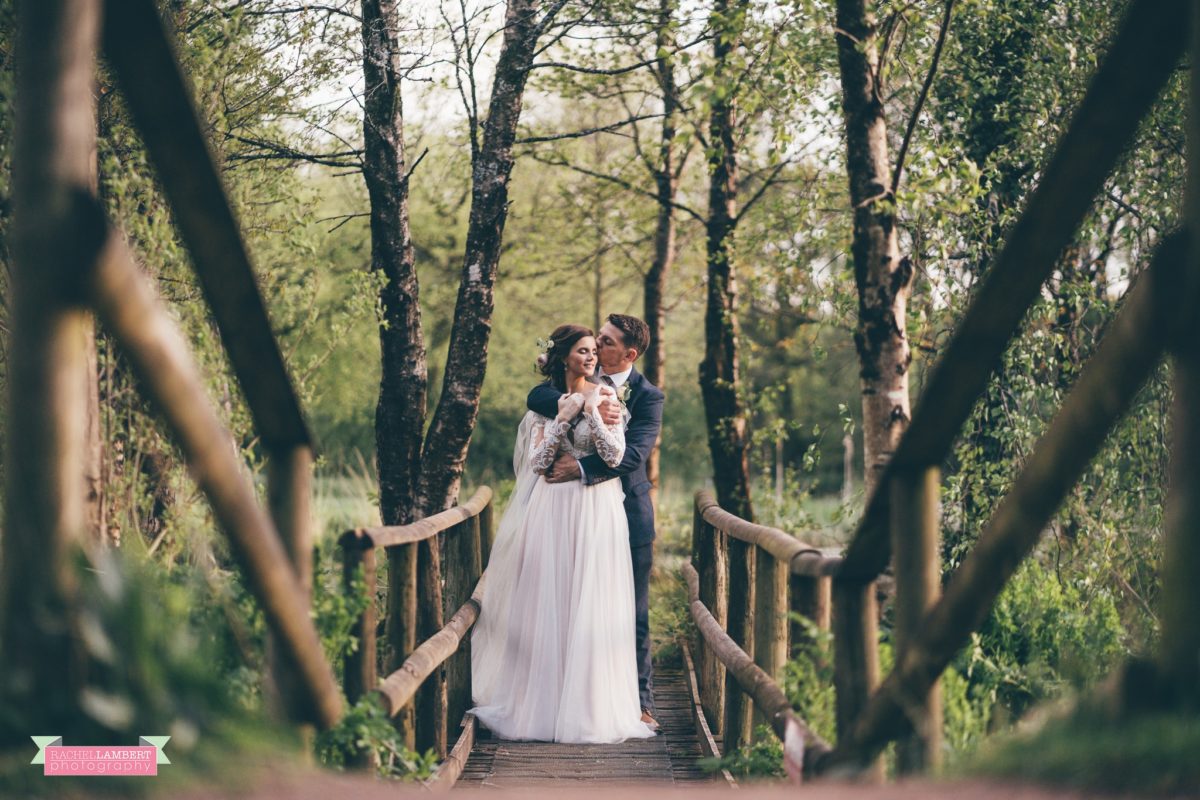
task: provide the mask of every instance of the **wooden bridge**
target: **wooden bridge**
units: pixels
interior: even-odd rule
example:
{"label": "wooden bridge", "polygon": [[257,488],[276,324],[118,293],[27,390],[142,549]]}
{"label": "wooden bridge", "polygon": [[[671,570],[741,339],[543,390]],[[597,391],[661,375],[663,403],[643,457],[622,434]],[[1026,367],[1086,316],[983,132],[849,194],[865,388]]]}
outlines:
{"label": "wooden bridge", "polygon": [[[1165,237],[1052,423],[969,555],[941,592],[937,556],[939,469],[999,357],[1165,82],[1183,58],[1196,4],[1179,0],[1135,1],[1039,183],[928,383],[924,396],[844,555],[831,557],[790,534],[733,517],[704,492],[696,495],[692,560],[683,567],[695,631],[679,667],[662,666],[660,692],[666,733],[653,740],[603,748],[503,742],[483,736],[470,716],[468,633],[478,614],[492,527],[492,492],[485,487],[460,506],[405,526],[350,530],[341,540],[347,583],[375,597],[377,552],[412,565],[412,580],[389,585],[386,638],[401,662],[379,680],[376,608],[370,602],[358,624],[359,649],[341,666],[342,688],[321,648],[309,613],[311,441],[256,287],[251,262],[153,0],[35,0],[25,3],[16,157],[16,249],[10,379],[18,387],[10,411],[8,520],[4,532],[4,668],[27,679],[37,697],[76,688],[75,647],[64,626],[39,624],[48,608],[70,615],[80,602],[64,566],[85,525],[72,465],[80,463],[79,421],[84,413],[83,381],[82,336],[93,311],[138,371],[203,489],[270,627],[273,671],[287,716],[298,725],[335,726],[349,702],[375,692],[413,748],[432,747],[444,758],[430,787],[466,784],[512,787],[561,780],[703,781],[696,759],[747,744],[756,710],[782,742],[786,769],[793,781],[832,771],[879,774],[881,749],[898,739],[902,772],[929,769],[941,753],[938,677],[978,624],[1153,368],[1166,356],[1173,358],[1176,407],[1160,655],[1122,695],[1130,708],[1197,701],[1200,585],[1189,577],[1200,570],[1200,342],[1194,310],[1200,306],[1200,173],[1192,162],[1184,231]],[[90,190],[88,95],[93,62],[75,51],[101,45],[145,141],[186,242],[268,457],[268,505],[264,509],[211,404],[188,348],[155,288]],[[791,610],[834,632],[838,746],[832,748],[795,714],[774,679],[803,629],[788,623]],[[891,562],[896,580],[896,669],[880,682],[874,583]],[[418,557],[419,547],[442,554],[443,570]],[[1188,148],[1200,145],[1194,113]]]}

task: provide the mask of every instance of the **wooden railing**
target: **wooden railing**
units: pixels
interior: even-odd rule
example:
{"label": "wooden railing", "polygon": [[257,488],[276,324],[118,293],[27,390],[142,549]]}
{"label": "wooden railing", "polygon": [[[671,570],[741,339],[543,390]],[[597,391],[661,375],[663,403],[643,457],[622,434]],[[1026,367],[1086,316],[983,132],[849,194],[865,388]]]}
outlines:
{"label": "wooden railing", "polygon": [[[25,621],[45,617],[43,606],[74,615],[79,601],[75,587],[65,582],[62,560],[85,528],[77,474],[82,457],[82,423],[88,417],[86,336],[92,311],[138,375],[140,392],[155,403],[209,503],[269,627],[270,662],[284,714],[295,722],[331,727],[342,715],[341,696],[309,612],[311,439],[257,286],[252,264],[185,79],[153,0],[119,0],[103,3],[27,2],[22,13],[15,164],[13,319],[9,383],[20,388],[8,417],[11,463],[22,465],[9,476],[3,587],[8,599],[3,633],[6,656],[22,672],[31,664],[77,664],[73,658],[45,658],[70,626],[28,627]],[[180,230],[268,459],[268,504],[265,508],[213,402],[184,335],[117,225],[109,220],[94,191],[95,123],[92,114],[93,53],[103,48]],[[74,669],[57,688],[75,697],[83,670]],[[68,652],[81,645],[67,640]]]}
{"label": "wooden railing", "polygon": [[[471,704],[471,680],[468,632],[478,618],[484,582],[483,573],[492,542],[493,492],[487,486],[479,488],[466,503],[407,525],[364,528],[347,531],[341,538],[344,584],[348,593],[360,573],[368,602],[354,628],[360,645],[344,662],[343,683],[348,701],[353,704],[368,691],[378,692],[389,716],[395,717],[409,747],[432,746],[444,761],[429,784],[445,788],[453,785],[464,766],[474,740],[475,720],[466,713]],[[388,644],[394,660],[407,656],[380,684],[377,677],[376,548],[415,560],[418,543],[439,537],[444,548],[442,599],[449,622],[413,648],[402,633],[414,630],[417,606],[425,598],[438,596],[428,587],[389,585],[388,613],[408,615],[410,624],[390,624]],[[448,722],[456,726],[461,719],[462,729],[453,748],[447,753]],[[414,698],[422,710],[415,714]]]}
{"label": "wooden railing", "polygon": [[[700,665],[710,723],[723,730],[726,749],[745,743],[750,719],[740,694],[750,692],[787,744],[786,712],[769,677],[776,668],[782,563],[790,563],[791,575],[832,575],[838,744],[831,753],[806,732],[805,770],[838,768],[879,772],[879,754],[889,742],[899,740],[898,767],[905,772],[936,765],[940,752],[941,712],[937,681],[957,651],[985,618],[1004,585],[1032,550],[1058,508],[1163,356],[1173,352],[1177,368],[1192,377],[1176,380],[1176,441],[1173,454],[1178,476],[1200,475],[1193,446],[1200,370],[1195,328],[1184,321],[1200,301],[1194,244],[1182,232],[1164,236],[1040,441],[941,596],[938,556],[940,468],[996,364],[1093,201],[1185,50],[1189,4],[1181,0],[1133,3],[1029,201],[927,383],[924,396],[874,492],[842,560],[823,559],[779,531],[750,524],[715,508],[707,494],[697,494],[694,560],[697,574],[686,567],[694,619],[705,641],[730,675],[721,686],[718,666],[706,656]],[[1195,650],[1200,634],[1193,609],[1198,593],[1188,571],[1200,564],[1200,548],[1178,542],[1193,541],[1197,523],[1194,477],[1174,480],[1165,539],[1177,548],[1164,579],[1165,614],[1159,677],[1195,694]],[[895,575],[895,670],[878,686],[874,583],[891,560]],[[1200,226],[1200,184],[1193,169],[1189,182],[1192,237]],[[754,561],[766,551],[772,554],[756,576]],[[1200,126],[1191,125],[1189,143],[1200,141]],[[796,568],[805,558],[819,566]]]}
{"label": "wooden railing", "polygon": [[[830,627],[831,576],[839,568],[842,558],[828,555],[782,531],[748,522],[720,508],[710,493],[704,490],[695,495],[692,562],[683,566],[690,612],[698,633],[694,648],[700,699],[709,727],[722,738],[726,754],[749,743],[756,715],[774,731],[784,745],[785,769],[797,783],[802,773],[831,748],[796,715],[776,682],[793,646],[807,637],[805,622],[791,617],[794,613],[825,631]],[[860,606],[839,608],[839,617],[857,641],[873,641],[873,620],[867,620]]]}

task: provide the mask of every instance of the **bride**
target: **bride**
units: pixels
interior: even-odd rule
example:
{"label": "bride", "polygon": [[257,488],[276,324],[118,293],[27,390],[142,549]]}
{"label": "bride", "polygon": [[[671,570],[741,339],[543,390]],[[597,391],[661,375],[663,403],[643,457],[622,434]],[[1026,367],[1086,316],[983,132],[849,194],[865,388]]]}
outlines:
{"label": "bride", "polygon": [[597,361],[596,340],[589,328],[563,324],[552,333],[550,349],[539,360],[539,369],[564,395],[554,420],[528,411],[519,428],[513,463],[517,478],[510,503],[501,521],[489,561],[483,600],[471,645],[474,715],[501,738],[580,743],[607,743],[656,735],[641,719],[635,651],[634,594],[628,527],[620,481],[606,481],[589,487],[578,481],[550,484],[540,477],[561,450],[580,458],[595,453],[614,468],[621,461],[625,447],[623,425],[605,426],[597,406],[613,389],[593,382]]}

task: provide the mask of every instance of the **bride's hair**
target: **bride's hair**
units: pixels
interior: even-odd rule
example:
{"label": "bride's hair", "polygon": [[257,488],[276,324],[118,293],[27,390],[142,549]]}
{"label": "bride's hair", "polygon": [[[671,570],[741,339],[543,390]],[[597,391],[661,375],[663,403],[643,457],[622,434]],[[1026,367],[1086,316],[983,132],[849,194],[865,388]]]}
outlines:
{"label": "bride's hair", "polygon": [[548,379],[550,383],[562,392],[566,392],[565,367],[565,357],[570,353],[576,342],[580,339],[587,336],[594,336],[594,331],[584,326],[573,324],[564,324],[556,328],[550,335],[551,347],[538,360],[538,371]]}

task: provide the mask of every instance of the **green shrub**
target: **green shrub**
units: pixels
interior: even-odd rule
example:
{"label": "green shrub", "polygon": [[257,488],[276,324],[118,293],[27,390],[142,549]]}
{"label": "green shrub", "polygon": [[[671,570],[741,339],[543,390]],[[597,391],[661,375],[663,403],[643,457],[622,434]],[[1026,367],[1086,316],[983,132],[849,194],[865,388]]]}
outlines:
{"label": "green shrub", "polygon": [[438,763],[437,755],[432,748],[420,755],[407,749],[399,733],[393,725],[376,693],[368,693],[348,710],[336,726],[319,734],[316,741],[316,753],[323,764],[337,768],[345,768],[361,755],[369,756],[382,777],[416,780],[428,778],[432,774]]}

